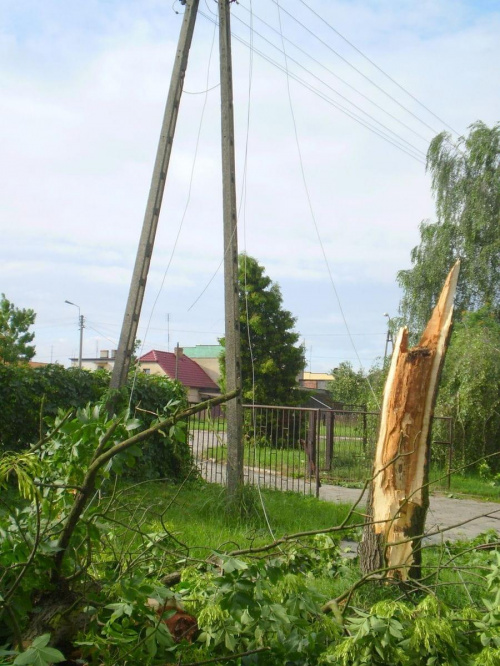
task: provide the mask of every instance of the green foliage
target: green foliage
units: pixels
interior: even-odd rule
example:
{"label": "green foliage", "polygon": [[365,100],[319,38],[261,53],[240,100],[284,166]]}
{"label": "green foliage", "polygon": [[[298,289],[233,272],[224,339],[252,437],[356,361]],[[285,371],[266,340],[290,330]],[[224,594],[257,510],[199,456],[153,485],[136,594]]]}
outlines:
{"label": "green foliage", "polygon": [[346,361],[342,362],[331,372],[333,379],[329,384],[329,389],[333,400],[348,406],[364,407],[369,410],[380,410],[385,381],[390,364],[390,358],[379,364],[374,364],[367,373],[362,369],[355,371],[351,363]]}
{"label": "green foliage", "polygon": [[[496,316],[490,309],[485,307],[476,312],[464,313],[461,322],[456,325],[446,359],[440,389],[437,408],[440,414],[453,416],[455,423],[455,443],[456,463],[468,464],[485,455],[495,453],[498,449],[498,441],[500,437],[500,324]],[[494,470],[499,469],[500,461],[493,458],[487,461]]]}
{"label": "green foliage", "polygon": [[332,370],[333,379],[329,384],[329,389],[333,400],[346,405],[366,405],[368,394],[369,389],[366,377],[362,370],[355,371],[351,363],[346,361],[340,363],[338,367]]}
{"label": "green foliage", "polygon": [[[305,352],[303,346],[297,346],[300,335],[293,330],[296,320],[291,313],[283,308],[283,301],[279,285],[275,283],[265,274],[264,269],[255,259],[242,253],[239,257],[239,305],[241,336],[241,356],[243,395],[243,401],[269,405],[295,405],[300,399],[297,377],[305,366]],[[225,383],[225,357],[222,353],[220,363],[223,386]],[[224,339],[220,339],[221,344],[224,345]]]}
{"label": "green foliage", "polygon": [[469,136],[459,138],[456,147],[452,143],[450,135],[444,132],[435,137],[430,145],[427,157],[427,168],[432,176],[432,186],[436,201],[437,223],[423,222],[420,227],[421,243],[411,251],[412,268],[398,272],[398,281],[404,292],[400,307],[403,319],[414,333],[422,331],[441,290],[446,276],[457,258],[462,260],[456,299],[458,318],[465,312],[489,305],[498,316],[500,309],[500,285],[499,281],[500,251],[500,123],[490,128],[480,121],[470,126]]}
{"label": "green foliage", "polygon": [[[89,402],[103,401],[107,398],[110,375],[105,371],[91,372],[74,368],[66,369],[58,364],[35,368],[27,366],[0,365],[0,400],[2,407],[0,414],[0,452],[22,450],[38,441],[42,437],[60,409],[64,410],[82,408]],[[118,394],[115,406],[119,411],[127,409],[130,399],[130,392],[133,385],[133,398],[131,406],[140,422],[146,427],[165,412],[172,400],[185,405],[185,393],[181,384],[160,376],[149,376],[139,372],[135,377],[131,372],[127,386]],[[127,473],[136,478],[184,478],[191,468],[192,460],[185,432],[179,432],[174,435],[158,433],[153,436],[150,444],[137,467]]]}
{"label": "green foliage", "polygon": [[58,650],[48,646],[50,638],[50,634],[44,634],[34,639],[30,647],[23,653],[19,654],[13,662],[15,666],[26,666],[30,665],[37,666],[49,666],[50,664],[59,663],[66,660],[65,659],[64,655]]}
{"label": "green foliage", "polygon": [[66,410],[72,408],[83,407],[86,403],[99,400],[109,386],[109,375],[103,371],[93,373],[75,368],[66,369],[58,364],[34,368],[24,365],[17,366],[7,365],[0,365],[0,400],[2,407],[0,414],[0,451],[20,450],[37,441],[44,433],[46,428],[44,417],[54,418],[60,409]]}
{"label": "green foliage", "polygon": [[33,358],[35,354],[35,347],[30,344],[34,338],[34,333],[28,330],[34,324],[36,316],[35,312],[30,309],[17,309],[2,293],[0,301],[0,363],[11,363],[26,362]]}

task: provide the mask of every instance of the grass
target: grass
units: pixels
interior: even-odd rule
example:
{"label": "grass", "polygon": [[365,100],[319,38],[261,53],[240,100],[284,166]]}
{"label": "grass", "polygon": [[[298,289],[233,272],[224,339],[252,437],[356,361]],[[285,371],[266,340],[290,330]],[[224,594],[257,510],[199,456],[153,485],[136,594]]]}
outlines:
{"label": "grass", "polygon": [[[181,542],[189,545],[191,557],[206,557],[210,551],[232,550],[265,543],[272,541],[257,490],[246,487],[243,499],[244,509],[242,517],[229,516],[225,509],[225,490],[220,486],[203,482],[188,484],[179,492],[178,487],[153,481],[143,488],[124,493],[122,502],[133,507],[136,516],[144,516],[143,530],[163,529],[158,515],[167,506],[171,504],[163,519],[169,530]],[[306,530],[322,529],[339,524],[347,514],[349,507],[345,505],[329,503],[294,493],[262,489],[262,498],[273,534],[277,537]]]}
{"label": "grass", "polygon": [[[494,485],[492,481],[482,478],[478,474],[470,471],[466,476],[459,474],[452,474],[450,488],[447,488],[446,479],[442,479],[439,483],[433,484],[430,488],[450,493],[458,497],[463,496],[481,499],[487,501],[500,501],[500,485]],[[430,477],[432,482],[447,473],[441,469],[431,467]]]}
{"label": "grass", "polygon": [[[138,488],[123,491],[116,517],[133,529],[138,526],[145,533],[168,531],[173,536],[168,547],[178,553],[163,563],[164,571],[174,571],[179,565],[183,552],[191,558],[205,560],[213,552],[226,552],[265,544],[286,534],[312,530],[321,530],[341,523],[349,509],[348,505],[334,504],[298,494],[262,489],[262,498],[272,531],[271,536],[256,488],[245,488],[242,499],[244,510],[239,517],[227,513],[225,506],[225,490],[218,485],[198,482],[187,485],[182,488],[159,482],[150,482]],[[454,566],[440,572],[440,582],[445,584],[437,591],[439,597],[448,604],[460,606],[469,603],[469,593],[476,603],[484,592],[484,573],[478,568],[477,556],[470,553],[453,561]],[[346,590],[360,577],[357,559],[345,561],[341,575],[334,578],[327,576],[314,576],[309,583],[328,597],[334,597]],[[399,598],[403,592],[400,587],[370,583],[356,592],[356,605],[367,608],[380,599]],[[435,569],[460,549],[458,545],[440,547],[425,548],[424,553],[424,571],[429,577],[426,584],[433,586]],[[124,530],[122,541],[129,560],[141,548],[140,539],[134,540],[134,534]],[[456,572],[456,565],[469,565],[461,572]],[[162,522],[159,516],[167,508]],[[347,530],[343,537],[352,536]],[[484,552],[481,561],[488,556]],[[462,544],[466,550],[469,544]]]}

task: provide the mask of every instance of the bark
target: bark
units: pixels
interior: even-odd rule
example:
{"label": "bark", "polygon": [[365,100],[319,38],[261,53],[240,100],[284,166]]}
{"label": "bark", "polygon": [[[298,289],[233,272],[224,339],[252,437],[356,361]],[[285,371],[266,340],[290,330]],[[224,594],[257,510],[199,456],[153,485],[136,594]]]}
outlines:
{"label": "bark", "polygon": [[365,526],[360,549],[360,563],[363,574],[385,567],[391,567],[386,576],[403,580],[420,575],[421,554],[420,547],[429,502],[428,475],[430,448],[430,428],[442,366],[451,331],[453,304],[459,270],[458,261],[448,275],[438,302],[417,347],[408,349],[408,328],[402,328],[398,334],[385,387],[379,435],[376,449],[373,476],[367,513],[375,524]]}

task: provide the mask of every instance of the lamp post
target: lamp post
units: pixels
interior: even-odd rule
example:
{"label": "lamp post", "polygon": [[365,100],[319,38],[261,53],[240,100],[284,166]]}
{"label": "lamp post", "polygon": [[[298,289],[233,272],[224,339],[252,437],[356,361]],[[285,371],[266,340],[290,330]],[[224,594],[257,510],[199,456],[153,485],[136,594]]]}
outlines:
{"label": "lamp post", "polygon": [[383,317],[387,317],[387,330],[385,346],[384,357],[384,362],[386,361],[388,348],[389,342],[391,345],[391,355],[394,348],[393,336],[391,326],[391,319],[388,313],[384,313]]}
{"label": "lamp post", "polygon": [[78,317],[80,334],[79,343],[79,349],[78,366],[80,370],[82,367],[82,358],[83,338],[84,320],[84,316],[80,312],[80,307],[76,304],[66,299],[64,302],[73,306],[78,309]]}

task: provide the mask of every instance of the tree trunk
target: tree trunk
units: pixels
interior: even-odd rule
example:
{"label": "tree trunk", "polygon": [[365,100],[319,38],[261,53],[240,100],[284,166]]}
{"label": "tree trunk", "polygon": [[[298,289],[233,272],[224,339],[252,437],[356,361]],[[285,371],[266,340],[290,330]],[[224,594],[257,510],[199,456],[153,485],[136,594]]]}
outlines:
{"label": "tree trunk", "polygon": [[429,502],[428,473],[430,449],[430,428],[442,366],[451,331],[453,304],[459,270],[458,261],[448,275],[438,302],[417,346],[408,350],[408,328],[400,329],[396,342],[384,391],[380,430],[376,449],[373,474],[368,505],[369,522],[365,526],[360,549],[360,563],[363,574],[388,567],[387,576],[403,580],[420,576],[421,555],[420,546]]}

